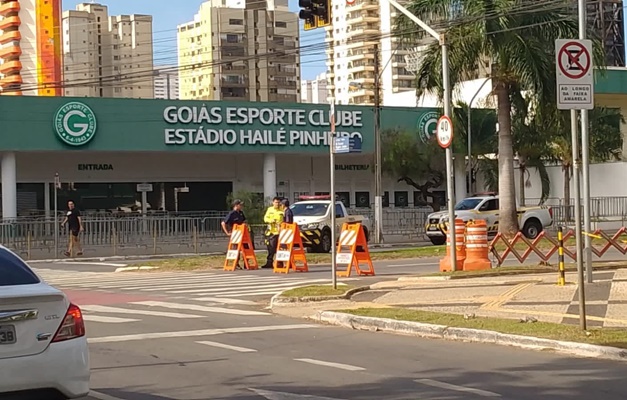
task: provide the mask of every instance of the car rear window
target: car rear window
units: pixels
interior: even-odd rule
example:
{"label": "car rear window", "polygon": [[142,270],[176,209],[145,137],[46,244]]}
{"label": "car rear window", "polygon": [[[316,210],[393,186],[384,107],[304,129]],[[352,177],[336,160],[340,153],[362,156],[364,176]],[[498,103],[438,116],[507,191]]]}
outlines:
{"label": "car rear window", "polygon": [[25,262],[15,255],[5,249],[0,249],[0,286],[26,285],[39,283],[40,279],[31,270],[26,264]]}

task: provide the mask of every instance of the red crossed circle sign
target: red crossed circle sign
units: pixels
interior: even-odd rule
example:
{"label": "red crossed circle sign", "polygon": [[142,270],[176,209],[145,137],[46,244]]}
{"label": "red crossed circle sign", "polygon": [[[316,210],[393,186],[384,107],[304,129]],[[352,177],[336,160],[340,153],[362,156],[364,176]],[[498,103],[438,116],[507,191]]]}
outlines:
{"label": "red crossed circle sign", "polygon": [[346,0],[346,4],[349,6],[351,6],[355,4],[356,0]]}
{"label": "red crossed circle sign", "polygon": [[591,55],[583,44],[574,41],[563,44],[558,53],[558,65],[562,74],[571,79],[579,79],[586,75],[589,72],[591,63]]}

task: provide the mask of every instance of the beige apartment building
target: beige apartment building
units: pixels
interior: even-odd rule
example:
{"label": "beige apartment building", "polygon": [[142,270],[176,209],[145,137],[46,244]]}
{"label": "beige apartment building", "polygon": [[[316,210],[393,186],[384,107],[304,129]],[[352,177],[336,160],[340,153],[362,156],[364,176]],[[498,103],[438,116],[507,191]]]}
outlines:
{"label": "beige apartment building", "polygon": [[289,11],[288,0],[211,0],[202,3],[194,21],[178,26],[179,88],[181,99],[228,100],[271,102],[300,102],[300,92],[299,20],[297,14]]}
{"label": "beige apartment building", "polygon": [[[329,80],[329,93],[335,97],[336,104],[375,105],[375,58],[379,57],[379,85],[382,105],[394,94],[407,91],[414,91],[414,75],[405,69],[405,57],[411,51],[411,46],[401,45],[400,40],[391,34],[394,19],[398,12],[390,6],[388,2],[375,0],[356,0],[351,4],[345,0],[332,0],[333,12],[333,24],[326,29],[327,76]],[[379,50],[376,54],[377,45]]]}
{"label": "beige apartment building", "polygon": [[76,6],[76,10],[64,11],[62,18],[64,69],[63,67],[64,96],[85,97],[154,98],[153,44],[152,15],[131,15],[109,16],[107,6],[96,3],[83,3]]}

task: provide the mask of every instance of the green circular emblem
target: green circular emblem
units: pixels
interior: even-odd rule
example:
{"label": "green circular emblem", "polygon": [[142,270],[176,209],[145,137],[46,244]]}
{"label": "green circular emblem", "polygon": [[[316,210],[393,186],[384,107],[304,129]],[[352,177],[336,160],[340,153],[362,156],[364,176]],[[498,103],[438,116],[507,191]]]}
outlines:
{"label": "green circular emblem", "polygon": [[440,114],[436,112],[430,111],[424,114],[418,119],[416,127],[418,135],[423,143],[427,143],[434,137],[436,132],[438,119],[440,118]]}
{"label": "green circular emblem", "polygon": [[96,115],[90,107],[80,102],[69,102],[58,109],[54,117],[54,130],[59,139],[70,146],[79,146],[84,145],[94,138],[97,128]]}

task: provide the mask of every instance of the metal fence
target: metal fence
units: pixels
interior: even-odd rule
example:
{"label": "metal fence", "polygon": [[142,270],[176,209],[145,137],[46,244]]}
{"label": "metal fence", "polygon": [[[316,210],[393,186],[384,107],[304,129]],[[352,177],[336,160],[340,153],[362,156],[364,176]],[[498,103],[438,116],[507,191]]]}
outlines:
{"label": "metal fence", "polygon": [[[224,251],[228,239],[221,229],[221,223],[225,213],[214,212],[201,215],[122,216],[106,217],[84,214],[83,219],[84,231],[80,237],[85,256],[145,255],[175,253],[202,253]],[[60,227],[61,218],[56,220],[40,218],[21,218],[14,221],[0,223],[0,243],[27,258],[55,258],[65,251],[70,233]],[[390,209],[383,212],[383,235],[398,235],[411,239],[422,238],[426,217],[430,211],[411,209]],[[251,226],[253,238],[256,246],[262,247],[265,225]],[[373,223],[374,213],[368,209],[353,209],[350,214],[366,215]]]}

